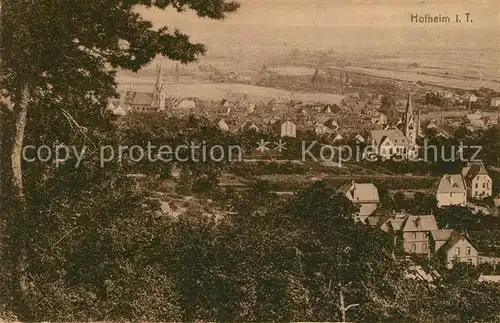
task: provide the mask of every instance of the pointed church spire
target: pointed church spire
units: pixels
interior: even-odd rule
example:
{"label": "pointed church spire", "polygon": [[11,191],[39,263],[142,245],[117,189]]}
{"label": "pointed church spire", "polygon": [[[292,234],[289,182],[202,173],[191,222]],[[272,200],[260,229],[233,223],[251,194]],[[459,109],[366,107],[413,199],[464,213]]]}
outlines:
{"label": "pointed church spire", "polygon": [[409,116],[413,116],[413,111],[411,99],[411,92],[408,93],[406,108],[406,117],[408,121]]}
{"label": "pointed church spire", "polygon": [[415,127],[413,111],[411,99],[411,92],[409,92],[407,102],[405,115],[403,121],[404,133],[405,135],[408,139],[409,143],[411,146],[415,145],[416,141],[416,131]]}
{"label": "pointed church spire", "polygon": [[417,130],[416,128],[417,133],[417,137],[419,137],[421,133],[421,110],[419,106],[417,116]]}
{"label": "pointed church spire", "polygon": [[160,62],[158,69],[157,79],[156,82],[155,89],[160,89],[162,87],[163,83],[163,73],[162,62]]}
{"label": "pointed church spire", "polygon": [[164,89],[163,84],[163,75],[162,62],[160,62],[158,69],[157,79],[153,92],[153,100],[151,104],[153,108],[160,110],[163,110],[166,106]]}

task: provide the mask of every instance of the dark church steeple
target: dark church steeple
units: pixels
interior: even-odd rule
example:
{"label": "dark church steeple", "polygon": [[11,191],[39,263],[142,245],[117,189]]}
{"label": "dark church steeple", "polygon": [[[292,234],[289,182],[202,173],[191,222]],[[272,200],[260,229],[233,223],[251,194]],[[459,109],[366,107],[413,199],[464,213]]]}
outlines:
{"label": "dark church steeple", "polygon": [[160,109],[164,109],[165,107],[165,97],[163,81],[163,72],[162,65],[161,62],[158,68],[158,71],[156,83],[153,92],[153,97],[152,106],[155,108]]}
{"label": "dark church steeple", "polygon": [[413,110],[411,98],[411,94],[409,91],[407,99],[406,109],[403,122],[403,127],[405,136],[407,137],[410,145],[415,145],[416,143],[416,136],[417,136],[415,123]]}

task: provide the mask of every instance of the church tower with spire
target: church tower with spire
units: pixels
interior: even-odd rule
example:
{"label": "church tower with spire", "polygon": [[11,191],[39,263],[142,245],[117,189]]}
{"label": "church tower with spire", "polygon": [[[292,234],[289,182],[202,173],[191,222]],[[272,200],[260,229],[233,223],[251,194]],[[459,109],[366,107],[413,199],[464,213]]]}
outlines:
{"label": "church tower with spire", "polygon": [[421,124],[421,111],[420,107],[418,108],[417,119],[416,136],[419,137],[422,135]]}
{"label": "church tower with spire", "polygon": [[404,116],[403,125],[403,130],[405,135],[408,139],[408,142],[410,146],[415,146],[416,144],[417,131],[415,123],[413,109],[411,99],[411,93],[408,93],[408,95],[406,107],[406,111]]}
{"label": "church tower with spire", "polygon": [[159,110],[163,110],[165,107],[165,97],[163,79],[163,73],[162,64],[160,63],[158,70],[157,79],[153,92],[152,108]]}

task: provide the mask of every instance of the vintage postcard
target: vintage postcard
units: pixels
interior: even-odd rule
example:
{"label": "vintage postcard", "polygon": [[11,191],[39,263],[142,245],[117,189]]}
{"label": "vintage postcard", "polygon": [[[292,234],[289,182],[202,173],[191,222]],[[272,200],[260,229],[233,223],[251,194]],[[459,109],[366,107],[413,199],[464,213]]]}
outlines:
{"label": "vintage postcard", "polygon": [[500,322],[500,0],[97,0],[0,0],[0,320],[20,322],[411,322]]}

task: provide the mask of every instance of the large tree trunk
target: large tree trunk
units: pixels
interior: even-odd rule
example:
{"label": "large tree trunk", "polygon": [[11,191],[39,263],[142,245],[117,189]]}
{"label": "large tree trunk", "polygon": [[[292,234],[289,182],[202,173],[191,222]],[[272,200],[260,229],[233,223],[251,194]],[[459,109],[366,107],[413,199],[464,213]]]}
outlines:
{"label": "large tree trunk", "polygon": [[[342,322],[345,323],[347,322],[347,311],[352,308],[361,305],[359,304],[350,304],[346,306],[345,303],[344,294],[344,290],[345,286],[343,286],[340,282],[339,285],[339,309],[341,313],[342,318]],[[349,282],[348,286],[350,284]]]}
{"label": "large tree trunk", "polygon": [[[0,0],[0,43],[2,47],[0,53],[0,89],[7,86],[6,82],[10,82],[9,93],[10,104],[0,104],[0,152],[0,204],[1,240],[0,244],[2,260],[2,284],[3,294],[7,296],[3,301],[8,301],[18,318],[22,320],[31,320],[26,302],[27,288],[27,273],[26,222],[27,210],[23,186],[22,169],[22,158],[23,144],[26,125],[28,104],[30,100],[30,93],[29,84],[26,77],[30,74],[26,67],[17,66],[9,66],[2,54],[11,52],[9,46],[16,45],[11,36],[14,31],[11,27],[22,25],[21,21],[16,21],[27,8],[18,0]],[[19,72],[14,78],[11,73]]]}
{"label": "large tree trunk", "polygon": [[13,305],[22,320],[30,320],[25,300],[27,292],[26,258],[27,256],[25,227],[26,211],[27,211],[22,176],[22,157],[23,145],[29,99],[29,89],[27,85],[22,84],[13,99],[14,103],[11,111],[3,111],[1,142],[2,156],[1,174],[2,202],[1,209],[4,225],[3,236],[7,238],[2,248],[9,263],[4,269],[9,271],[9,292],[12,296]]}

